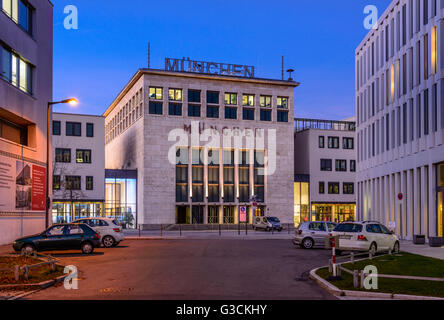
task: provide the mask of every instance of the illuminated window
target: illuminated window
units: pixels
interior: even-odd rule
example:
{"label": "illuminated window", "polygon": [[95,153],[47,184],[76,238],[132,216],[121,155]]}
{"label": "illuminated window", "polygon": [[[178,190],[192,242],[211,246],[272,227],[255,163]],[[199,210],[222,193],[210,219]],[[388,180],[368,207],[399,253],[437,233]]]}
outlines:
{"label": "illuminated window", "polygon": [[182,101],[182,89],[169,89],[169,100],[172,101]]}
{"label": "illuminated window", "polygon": [[225,93],[225,104],[228,105],[237,105],[237,94],[235,93]]}
{"label": "illuminated window", "polygon": [[163,88],[157,87],[150,87],[149,89],[149,93],[150,99],[159,100],[163,100]]}
{"label": "illuminated window", "polygon": [[390,101],[393,102],[394,102],[395,94],[395,67],[392,63],[390,70],[390,98],[391,96]]}
{"label": "illuminated window", "polygon": [[55,156],[55,161],[59,163],[70,163],[71,161],[71,149],[57,148],[56,147]]}
{"label": "illuminated window", "polygon": [[60,175],[53,175],[53,190],[60,190],[61,188],[61,184]]}
{"label": "illuminated window", "polygon": [[341,185],[337,182],[329,182],[328,185],[328,194],[339,194],[339,185]]}
{"label": "illuminated window", "polygon": [[277,108],[289,109],[288,108],[288,97],[278,97],[277,100]]}
{"label": "illuminated window", "polygon": [[93,190],[93,177],[91,176],[87,176],[86,179],[86,190]]}
{"label": "illuminated window", "polygon": [[262,107],[266,107],[268,108],[272,106],[272,97],[270,96],[260,96],[260,106]]}
{"label": "illuminated window", "polygon": [[244,94],[243,97],[243,106],[248,106],[253,107],[255,105],[254,100],[254,95],[248,95]]}
{"label": "illuminated window", "polygon": [[435,74],[437,73],[437,28],[435,25],[432,29],[431,38],[431,59],[432,73]]}
{"label": "illuminated window", "polygon": [[83,150],[80,149],[76,150],[76,163],[91,163],[91,150]]}

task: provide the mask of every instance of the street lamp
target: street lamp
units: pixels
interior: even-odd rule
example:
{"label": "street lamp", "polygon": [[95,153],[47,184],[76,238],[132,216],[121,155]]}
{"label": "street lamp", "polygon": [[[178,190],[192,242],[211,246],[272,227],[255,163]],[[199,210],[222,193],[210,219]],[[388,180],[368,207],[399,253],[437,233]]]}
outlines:
{"label": "street lamp", "polygon": [[49,224],[48,218],[49,216],[50,197],[49,196],[49,161],[50,149],[49,151],[50,145],[50,115],[53,111],[51,109],[53,105],[62,104],[68,104],[72,106],[76,106],[78,103],[77,99],[73,98],[63,100],[54,102],[48,102],[47,109],[47,139],[46,162],[46,209],[45,224],[45,228],[48,228]]}

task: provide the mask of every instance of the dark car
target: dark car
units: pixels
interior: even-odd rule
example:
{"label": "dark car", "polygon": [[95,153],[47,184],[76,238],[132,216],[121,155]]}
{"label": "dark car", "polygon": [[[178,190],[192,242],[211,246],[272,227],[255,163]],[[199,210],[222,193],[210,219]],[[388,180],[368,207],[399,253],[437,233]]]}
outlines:
{"label": "dark car", "polygon": [[91,254],[94,250],[94,248],[100,246],[100,236],[92,228],[85,224],[72,224],[58,224],[50,227],[42,233],[18,239],[13,243],[13,249],[17,252],[24,252],[31,253],[35,251],[69,250],[74,249],[80,249],[85,254]]}

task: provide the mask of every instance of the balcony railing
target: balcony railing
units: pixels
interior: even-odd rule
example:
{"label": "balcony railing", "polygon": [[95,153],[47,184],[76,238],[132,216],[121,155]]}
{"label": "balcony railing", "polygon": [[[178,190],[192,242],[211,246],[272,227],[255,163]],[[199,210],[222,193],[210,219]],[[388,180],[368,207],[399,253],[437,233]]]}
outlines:
{"label": "balcony railing", "polygon": [[295,126],[295,132],[299,132],[310,129],[326,130],[345,131],[356,131],[356,122],[343,121],[327,120],[310,119],[294,118]]}

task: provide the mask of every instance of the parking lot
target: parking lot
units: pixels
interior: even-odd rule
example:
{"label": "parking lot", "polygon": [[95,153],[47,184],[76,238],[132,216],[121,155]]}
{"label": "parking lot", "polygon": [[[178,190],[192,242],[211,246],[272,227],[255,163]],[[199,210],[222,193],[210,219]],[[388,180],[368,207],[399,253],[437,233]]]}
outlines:
{"label": "parking lot", "polygon": [[78,290],[66,290],[63,285],[46,289],[26,297],[26,299],[178,299],[193,300],[216,299],[335,299],[308,278],[308,271],[316,267],[326,265],[330,252],[322,250],[304,250],[294,247],[289,239],[255,240],[251,241],[228,239],[171,239],[169,240],[125,240],[120,246],[110,249],[99,248],[91,255],[83,255],[78,251],[54,252],[54,256],[58,258],[63,265],[75,265],[79,271]]}

